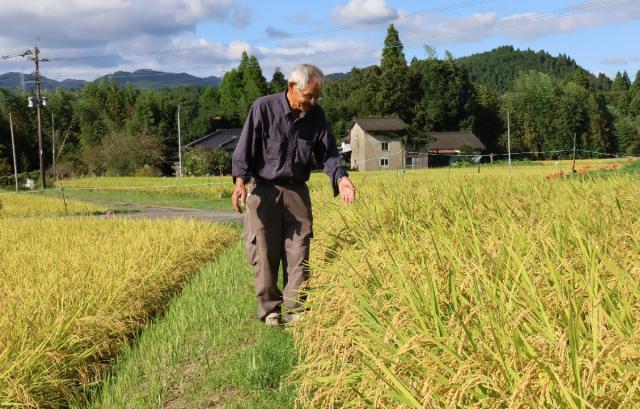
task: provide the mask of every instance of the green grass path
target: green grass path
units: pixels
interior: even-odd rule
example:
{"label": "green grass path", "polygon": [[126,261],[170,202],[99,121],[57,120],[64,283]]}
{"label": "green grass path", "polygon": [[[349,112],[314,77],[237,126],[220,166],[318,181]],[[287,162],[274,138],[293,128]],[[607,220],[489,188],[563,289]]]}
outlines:
{"label": "green grass path", "polygon": [[[85,190],[65,189],[65,194],[68,199],[104,201],[127,203],[189,208],[212,210],[220,210],[233,211],[230,198],[211,195],[211,197],[195,196],[188,193],[162,192],[152,192],[132,190],[119,190],[115,189],[93,190],[89,189]],[[50,191],[45,194],[58,198],[60,197],[60,191]]]}
{"label": "green grass path", "polygon": [[89,407],[94,408],[286,408],[293,407],[294,387],[280,384],[295,363],[295,351],[289,330],[265,327],[255,319],[256,304],[253,286],[253,273],[245,261],[242,243],[238,242],[213,263],[202,269],[170,304],[165,314],[147,327],[133,345],[124,351],[110,376]]}

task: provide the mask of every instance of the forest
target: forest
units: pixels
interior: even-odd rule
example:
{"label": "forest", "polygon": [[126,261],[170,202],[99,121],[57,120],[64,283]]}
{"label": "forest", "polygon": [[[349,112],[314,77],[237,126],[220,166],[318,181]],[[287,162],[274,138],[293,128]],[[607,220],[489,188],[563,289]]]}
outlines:
{"label": "forest", "polygon": [[[627,72],[619,72],[613,80],[602,74],[594,76],[566,55],[554,57],[543,51],[519,50],[506,46],[484,53],[456,59],[447,51],[441,59],[432,47],[425,45],[425,58],[407,61],[398,31],[391,25],[388,29],[379,65],[351,69],[348,75],[328,76],[320,103],[325,111],[335,138],[339,141],[346,136],[352,119],[357,116],[399,116],[406,124],[405,141],[418,149],[426,149],[429,131],[473,131],[487,147],[487,153],[502,153],[506,151],[507,121],[509,117],[512,150],[531,153],[530,159],[551,158],[546,152],[572,148],[574,138],[579,149],[601,153],[636,155],[640,154],[640,70],[632,81]],[[180,109],[182,143],[186,144],[217,129],[241,127],[252,102],[259,96],[284,90],[287,78],[278,68],[269,81],[265,78],[257,58],[244,52],[239,65],[226,73],[219,87],[183,87],[154,90],[123,87],[108,81],[95,81],[76,91],[60,89],[45,94],[49,103],[42,110],[45,167],[50,175],[53,161],[52,142],[55,137],[56,155],[56,173],[62,177],[90,175],[173,175],[178,153],[177,113]],[[23,176],[39,168],[36,112],[26,106],[29,95],[0,88],[0,184],[11,184],[13,164],[9,115],[13,125],[18,170]],[[209,155],[210,165],[193,166],[191,174],[214,173],[220,160],[219,155]],[[186,160],[194,163],[203,152],[185,152]]]}

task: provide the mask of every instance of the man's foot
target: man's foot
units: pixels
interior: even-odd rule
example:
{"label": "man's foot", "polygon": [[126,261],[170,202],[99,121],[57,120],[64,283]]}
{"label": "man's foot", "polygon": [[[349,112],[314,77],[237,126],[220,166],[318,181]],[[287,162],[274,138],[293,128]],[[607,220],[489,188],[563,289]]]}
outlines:
{"label": "man's foot", "polygon": [[264,324],[267,326],[279,326],[280,324],[279,314],[274,312],[267,315],[264,320]]}
{"label": "man's foot", "polygon": [[301,314],[289,313],[291,314],[287,314],[285,320],[287,325],[295,325],[299,323],[304,320],[304,318],[302,314]]}

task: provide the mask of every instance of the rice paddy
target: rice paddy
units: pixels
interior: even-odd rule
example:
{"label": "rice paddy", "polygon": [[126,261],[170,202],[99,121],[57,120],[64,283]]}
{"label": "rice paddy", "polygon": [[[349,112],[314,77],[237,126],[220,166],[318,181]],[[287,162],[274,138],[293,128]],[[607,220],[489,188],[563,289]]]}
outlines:
{"label": "rice paddy", "polygon": [[[345,206],[332,196],[326,175],[314,174],[309,184],[313,195],[315,228],[306,320],[293,331],[299,358],[287,381],[295,384],[297,408],[481,408],[538,407],[542,408],[640,407],[640,206],[637,165],[618,160],[579,161],[572,177],[571,161],[551,161],[522,166],[489,165],[409,171],[352,173],[358,195],[355,205]],[[261,407],[261,395],[289,407],[292,389],[278,379],[292,363],[288,332],[271,335],[248,318],[252,303],[250,271],[241,269],[237,229],[214,224],[179,221],[96,220],[88,217],[50,217],[104,212],[103,207],[68,200],[66,211],[61,198],[27,194],[1,194],[0,223],[0,406],[45,407],[83,407],[123,351],[132,351],[133,362],[124,361],[92,405],[104,407],[136,397],[135,407],[151,407],[162,402],[226,402],[234,407]],[[117,192],[140,191],[152,197],[228,200],[231,184],[207,178],[102,178],[64,181],[65,189]],[[233,257],[202,283],[196,278],[187,298],[145,337],[147,326],[202,266],[231,246]],[[192,295],[195,289],[224,295],[229,311],[212,314],[204,294]],[[210,329],[209,319],[176,319],[196,307],[220,320]],[[181,367],[184,359],[199,369],[183,376],[152,371]],[[211,366],[221,344],[235,368]],[[252,346],[242,344],[253,334],[265,339]],[[242,306],[231,302],[235,291],[242,292]],[[175,380],[190,394],[176,396]],[[245,390],[250,402],[231,392]],[[133,351],[127,345],[142,333]],[[235,290],[217,288],[224,281]],[[217,384],[223,393],[208,391]],[[610,171],[625,166],[632,171]]]}
{"label": "rice paddy", "polygon": [[180,289],[186,281],[199,267],[213,258],[237,239],[237,232],[229,227],[206,223],[171,221],[98,220],[86,218],[35,218],[13,219],[0,219],[0,365],[0,406],[45,407],[67,406],[71,402],[83,402],[83,389],[96,383],[122,348]]}
{"label": "rice paddy", "polygon": [[331,200],[328,188],[320,187],[314,194],[316,240],[308,302],[310,318],[295,333],[300,353],[299,365],[289,379],[300,384],[298,402],[300,407],[333,408],[399,407],[403,408],[604,407],[635,407],[640,405],[640,209],[638,174],[613,173],[605,177],[578,176],[547,179],[554,166],[543,166],[476,173],[473,168],[354,176],[358,192],[357,203],[348,208]]}

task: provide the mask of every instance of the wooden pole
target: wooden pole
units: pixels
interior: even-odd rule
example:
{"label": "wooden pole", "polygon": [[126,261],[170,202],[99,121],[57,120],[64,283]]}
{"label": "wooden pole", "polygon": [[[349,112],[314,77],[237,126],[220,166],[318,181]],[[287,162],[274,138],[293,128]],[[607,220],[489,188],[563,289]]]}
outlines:
{"label": "wooden pole", "polygon": [[12,116],[9,112],[10,128],[11,137],[12,149],[13,156],[14,174],[16,192],[20,191],[19,190],[18,180],[17,163],[15,146],[14,135],[12,120]]}
{"label": "wooden pole", "polygon": [[57,180],[56,161],[55,140],[55,126],[54,115],[52,111],[51,116],[51,126],[52,148],[52,168],[53,172],[54,184]]}

